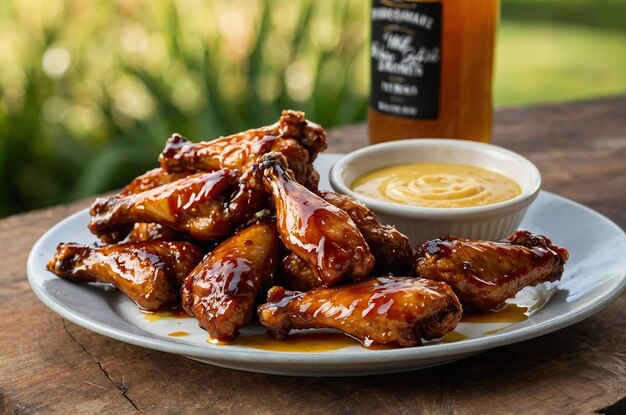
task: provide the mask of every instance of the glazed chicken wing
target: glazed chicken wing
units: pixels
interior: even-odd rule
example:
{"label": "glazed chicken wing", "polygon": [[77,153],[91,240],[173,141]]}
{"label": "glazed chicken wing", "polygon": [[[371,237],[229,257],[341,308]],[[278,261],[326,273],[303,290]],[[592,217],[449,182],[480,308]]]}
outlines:
{"label": "glazed chicken wing", "polygon": [[110,283],[124,293],[140,307],[147,310],[154,310],[162,306],[173,302],[178,298],[180,286],[183,280],[202,258],[201,252],[190,243],[180,242],[151,241],[99,247],[87,246],[71,243],[58,244],[56,255],[47,263],[47,269],[63,279],[80,282],[101,282]]}
{"label": "glazed chicken wing", "polygon": [[370,273],[374,266],[374,259],[365,240],[348,214],[317,196],[295,181],[291,172],[287,167],[285,157],[277,153],[268,153],[261,160],[260,166],[263,182],[267,191],[271,193],[275,206],[279,233],[285,246],[310,265],[312,273],[325,286],[334,285],[346,276],[356,280],[362,279]]}
{"label": "glazed chicken wing", "polygon": [[[136,242],[152,240],[167,240],[172,241],[181,239],[178,232],[155,223],[135,223],[134,225],[128,224],[99,235],[99,239],[105,243],[113,243],[121,241],[126,242]],[[125,187],[118,194],[118,196],[125,196],[140,193],[162,185],[168,184],[193,173],[188,171],[169,173],[160,168],[155,168],[135,178]]]}
{"label": "glazed chicken wing", "polygon": [[199,240],[212,240],[221,238],[229,234],[235,226],[246,221],[266,202],[265,192],[253,165],[241,178],[234,171],[227,169],[206,173],[198,173],[164,185],[139,193],[126,196],[116,196],[97,199],[91,208],[92,218],[88,226],[91,232],[103,238],[107,234],[116,236],[108,238],[117,241],[124,232],[117,231],[136,222],[157,223],[185,233]]}
{"label": "glazed chicken wing", "polygon": [[462,309],[458,299],[447,284],[419,278],[378,277],[352,284],[328,288],[317,288],[306,293],[286,291],[281,287],[273,287],[268,294],[268,302],[257,309],[262,324],[269,329],[270,334],[280,339],[284,339],[291,329],[316,328],[335,328],[360,340],[368,347],[373,343],[386,344],[390,343],[405,347],[419,345],[422,338],[427,340],[442,337],[448,332],[454,330],[461,317]]}
{"label": "glazed chicken wing", "polygon": [[178,241],[183,239],[181,233],[156,223],[140,223],[142,222],[134,224],[130,232],[124,241],[125,242],[137,242],[158,240],[167,241]]}
{"label": "glazed chicken wing", "polygon": [[524,287],[544,282],[559,280],[563,272],[563,267],[568,258],[568,250],[554,245],[548,238],[525,231],[518,231],[500,242],[477,241],[448,237],[427,242],[418,248],[415,270],[418,276],[450,284],[466,309],[477,310],[487,310],[497,308]]}
{"label": "glazed chicken wing", "polygon": [[236,336],[238,330],[249,322],[253,313],[255,298],[263,286],[268,286],[273,277],[276,267],[279,244],[275,221],[261,221],[243,229],[222,243],[204,258],[185,280],[181,291],[183,308],[199,320],[199,325],[208,331],[212,337],[221,340],[229,340]]}
{"label": "glazed chicken wing", "polygon": [[280,120],[273,125],[247,131],[207,142],[192,143],[176,133],[168,140],[165,148],[160,156],[161,167],[169,172],[189,169],[211,171],[226,168],[242,171],[258,161],[262,155],[271,151],[279,152],[285,156],[298,181],[310,189],[316,190],[319,177],[312,164],[318,153],[326,148],[326,133],[320,126],[305,119],[302,112],[287,110],[282,113]]}
{"label": "glazed chicken wing", "polygon": [[407,275],[411,269],[413,253],[409,238],[390,225],[385,225],[379,222],[374,212],[361,203],[348,196],[338,194],[334,192],[321,192],[321,196],[328,202],[346,212],[354,222],[366,241],[375,259],[376,264],[374,272],[380,274],[391,272],[397,275]]}
{"label": "glazed chicken wing", "polygon": [[280,284],[288,290],[303,291],[308,291],[314,288],[323,286],[322,281],[314,275],[309,264],[293,253],[289,253],[282,258],[280,265]]}
{"label": "glazed chicken wing", "polygon": [[170,173],[160,168],[155,168],[135,178],[125,187],[120,191],[119,195],[128,195],[140,193],[144,191],[149,190],[162,185],[171,183],[184,177],[188,176],[194,172],[190,171],[182,171]]}

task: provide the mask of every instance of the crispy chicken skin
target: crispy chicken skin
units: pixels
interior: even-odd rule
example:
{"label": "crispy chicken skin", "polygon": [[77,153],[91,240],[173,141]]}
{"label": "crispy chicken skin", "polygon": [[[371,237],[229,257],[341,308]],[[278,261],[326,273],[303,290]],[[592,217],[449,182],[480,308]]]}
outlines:
{"label": "crispy chicken skin", "polygon": [[249,322],[254,310],[254,300],[263,286],[267,287],[273,278],[277,263],[279,243],[275,222],[263,220],[243,229],[222,243],[204,258],[185,280],[181,290],[183,308],[198,319],[200,326],[208,331],[213,338],[224,341],[234,338],[240,329]]}
{"label": "crispy chicken skin", "polygon": [[320,126],[305,119],[303,112],[287,110],[282,113],[279,121],[272,125],[235,134],[207,142],[192,143],[178,134],[174,134],[168,141],[159,159],[163,169],[170,172],[179,171],[188,169],[210,171],[226,168],[242,171],[258,161],[262,155],[271,151],[279,152],[285,156],[298,181],[310,189],[316,190],[319,179],[319,175],[313,167],[312,163],[319,152],[324,150],[327,144],[325,131]]}
{"label": "crispy chicken skin", "polygon": [[289,253],[283,257],[280,264],[280,284],[288,290],[303,291],[308,291],[314,288],[322,286],[322,281],[317,278],[312,271],[309,264],[293,253]]}
{"label": "crispy chicken skin", "polygon": [[175,301],[179,295],[179,288],[183,280],[202,258],[201,252],[192,244],[184,242],[151,241],[98,247],[86,246],[73,243],[63,243],[58,245],[56,255],[47,263],[47,269],[63,279],[80,282],[101,282],[110,283],[124,293],[140,307],[147,310],[154,310]]}
{"label": "crispy chicken skin", "polygon": [[184,177],[188,176],[195,172],[189,171],[183,171],[170,173],[160,168],[156,168],[151,170],[150,170],[134,179],[125,187],[120,191],[119,195],[128,195],[140,193],[144,191],[149,190],[162,185],[171,183]]}
{"label": "crispy chicken skin", "polygon": [[270,334],[280,339],[284,339],[291,329],[318,328],[335,328],[360,340],[368,347],[373,343],[384,344],[391,344],[407,347],[419,345],[422,338],[427,340],[442,337],[455,328],[461,317],[462,309],[458,299],[447,284],[435,281],[417,278],[379,277],[365,280],[357,283],[329,288],[317,288],[305,293],[285,290],[281,287],[273,287],[268,294],[268,302],[259,306],[258,311],[261,324],[268,328]]}
{"label": "crispy chicken skin", "polygon": [[524,287],[544,282],[560,280],[563,271],[563,267],[568,258],[568,250],[554,245],[548,238],[525,231],[518,231],[500,242],[478,241],[448,237],[427,242],[418,247],[415,266],[416,274],[421,277],[448,283],[461,300],[463,307],[469,310],[487,310],[497,308]]}
{"label": "crispy chicken skin", "polygon": [[278,153],[268,153],[261,159],[260,168],[265,189],[271,193],[275,205],[278,230],[285,247],[309,264],[314,276],[325,286],[332,286],[347,277],[357,280],[364,278],[371,272],[374,266],[374,259],[365,240],[348,214],[319,197],[294,180],[293,174],[287,167],[285,157]]}
{"label": "crispy chicken skin", "polygon": [[408,275],[411,270],[413,252],[409,238],[390,225],[385,225],[379,222],[374,212],[361,203],[348,196],[330,192],[320,192],[323,199],[344,211],[350,216],[363,236],[375,258],[376,264],[374,272],[378,274],[392,273],[398,275]]}
{"label": "crispy chicken skin", "polygon": [[134,223],[134,225],[124,242],[137,242],[157,240],[170,241],[180,241],[182,238],[180,233],[174,230],[158,224],[156,223],[140,223]]}
{"label": "crispy chicken skin", "polygon": [[[235,171],[227,169],[206,173],[198,173],[140,193],[124,196],[115,196],[97,199],[91,207],[91,220],[88,226],[91,232],[108,242],[115,242],[126,235],[119,230],[138,222],[158,223],[172,229],[180,231],[199,240],[213,240],[225,237],[238,225],[250,218],[266,201],[267,197],[253,165],[246,173],[239,177]],[[105,235],[112,235],[106,240]]]}

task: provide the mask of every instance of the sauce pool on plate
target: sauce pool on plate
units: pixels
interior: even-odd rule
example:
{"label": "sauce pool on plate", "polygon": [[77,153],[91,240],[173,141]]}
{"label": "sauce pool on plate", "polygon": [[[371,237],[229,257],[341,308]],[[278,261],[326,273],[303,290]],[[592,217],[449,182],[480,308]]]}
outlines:
{"label": "sauce pool on plate", "polygon": [[230,342],[222,342],[210,338],[207,342],[211,344],[226,345],[233,345],[246,346],[250,348],[269,351],[280,352],[291,352],[308,353],[332,351],[354,345],[360,345],[359,341],[342,333],[315,332],[317,333],[302,333],[292,334],[284,340],[277,340],[271,337],[267,333],[248,336],[241,336]]}
{"label": "sauce pool on plate", "polygon": [[436,163],[417,163],[386,167],[366,174],[356,179],[351,185],[352,190],[360,194],[374,199],[406,205],[435,208],[456,208],[482,206],[509,200],[520,194],[521,190],[518,184],[513,180],[498,173],[480,167],[460,164]]}

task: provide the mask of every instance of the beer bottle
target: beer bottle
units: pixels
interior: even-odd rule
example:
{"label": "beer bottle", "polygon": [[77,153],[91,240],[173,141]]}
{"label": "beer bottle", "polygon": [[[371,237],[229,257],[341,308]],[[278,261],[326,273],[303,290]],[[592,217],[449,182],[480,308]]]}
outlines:
{"label": "beer bottle", "polygon": [[371,143],[408,138],[457,138],[488,142],[492,132],[492,80],[494,45],[499,6],[499,0],[372,0],[371,65],[371,93],[368,123]]}

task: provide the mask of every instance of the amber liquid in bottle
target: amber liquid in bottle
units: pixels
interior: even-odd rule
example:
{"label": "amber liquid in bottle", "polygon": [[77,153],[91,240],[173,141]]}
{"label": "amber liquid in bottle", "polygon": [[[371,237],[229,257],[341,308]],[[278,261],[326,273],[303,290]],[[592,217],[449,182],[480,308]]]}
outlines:
{"label": "amber liquid in bottle", "polygon": [[441,0],[431,1],[417,0],[373,0],[372,18],[372,94],[368,117],[369,134],[371,143],[410,138],[458,138],[486,142],[490,141],[492,130],[492,80],[495,34],[499,10],[499,0]]}

